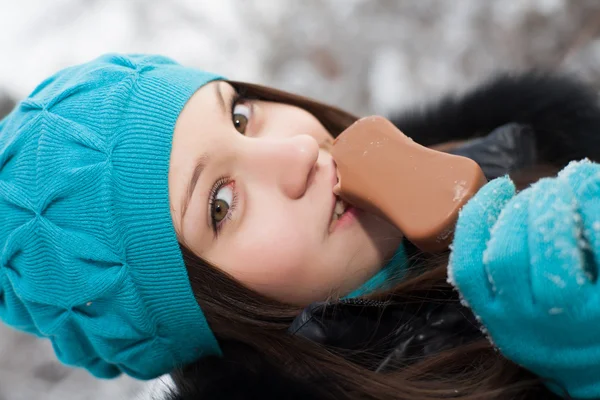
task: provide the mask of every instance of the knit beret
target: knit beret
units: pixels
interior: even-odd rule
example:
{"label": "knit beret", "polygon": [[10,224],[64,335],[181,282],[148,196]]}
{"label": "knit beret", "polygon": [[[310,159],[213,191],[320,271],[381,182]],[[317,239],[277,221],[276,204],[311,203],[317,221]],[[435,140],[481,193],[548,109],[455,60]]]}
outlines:
{"label": "knit beret", "polygon": [[162,56],[109,54],[84,64],[64,69],[43,82],[0,123],[0,319],[10,326],[50,340],[59,359],[66,364],[85,368],[98,377],[115,377],[122,372],[141,379],[153,378],[205,355],[220,354],[219,346],[192,292],[170,214],[168,173],[172,138],[176,120],[187,101],[203,85],[221,77],[200,70],[184,67]]}

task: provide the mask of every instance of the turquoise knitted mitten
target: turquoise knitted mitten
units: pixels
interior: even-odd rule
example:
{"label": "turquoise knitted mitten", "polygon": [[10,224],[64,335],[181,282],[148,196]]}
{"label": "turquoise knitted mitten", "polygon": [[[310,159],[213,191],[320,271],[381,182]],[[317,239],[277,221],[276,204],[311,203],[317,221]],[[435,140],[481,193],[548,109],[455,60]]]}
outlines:
{"label": "turquoise knitted mitten", "polygon": [[449,280],[460,292],[463,299],[479,318],[490,338],[503,355],[540,376],[548,379],[548,386],[561,395],[565,388],[574,398],[600,398],[600,284],[597,279],[597,265],[600,255],[600,165],[585,160],[571,163],[554,178],[543,179],[516,195],[513,183],[506,177],[496,179],[485,185],[461,211],[457,225],[449,266]]}

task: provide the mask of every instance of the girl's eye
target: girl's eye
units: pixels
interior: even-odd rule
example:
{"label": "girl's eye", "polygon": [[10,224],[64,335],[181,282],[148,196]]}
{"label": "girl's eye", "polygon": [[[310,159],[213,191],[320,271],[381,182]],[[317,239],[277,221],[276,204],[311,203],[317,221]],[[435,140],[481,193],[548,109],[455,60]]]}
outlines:
{"label": "girl's eye", "polygon": [[237,201],[237,195],[235,189],[235,182],[227,178],[220,178],[213,186],[210,191],[209,202],[209,216],[213,231],[216,237],[218,236],[221,230],[226,223],[228,219],[231,219],[236,207]]}
{"label": "girl's eye", "polygon": [[227,216],[234,198],[233,190],[230,185],[226,185],[219,189],[216,194],[213,201],[211,213],[212,218],[215,224],[217,224],[224,220]]}
{"label": "girl's eye", "polygon": [[250,118],[252,114],[251,106],[241,103],[237,103],[234,107],[232,111],[232,121],[235,128],[240,134],[245,134],[246,128]]}

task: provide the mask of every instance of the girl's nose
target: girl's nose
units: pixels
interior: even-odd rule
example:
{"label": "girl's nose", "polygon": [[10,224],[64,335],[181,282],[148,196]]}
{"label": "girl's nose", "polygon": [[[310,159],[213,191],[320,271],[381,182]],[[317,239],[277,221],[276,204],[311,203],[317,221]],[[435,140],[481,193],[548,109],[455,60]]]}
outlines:
{"label": "girl's nose", "polygon": [[251,139],[246,143],[244,171],[251,173],[255,179],[265,180],[269,184],[274,184],[288,197],[294,199],[302,197],[306,191],[318,159],[319,153],[319,146],[316,140],[308,135],[297,135],[286,138],[257,138]]}

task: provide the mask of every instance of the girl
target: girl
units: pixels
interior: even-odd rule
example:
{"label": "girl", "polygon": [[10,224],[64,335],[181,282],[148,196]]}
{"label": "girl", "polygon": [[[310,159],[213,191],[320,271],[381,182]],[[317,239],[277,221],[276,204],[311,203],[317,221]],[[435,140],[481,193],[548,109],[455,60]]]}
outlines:
{"label": "girl", "polygon": [[[543,191],[524,191],[515,197],[508,178],[495,179],[461,213],[452,252],[451,279],[501,350],[500,354],[479,330],[477,322],[446,281],[447,255],[420,254],[390,225],[369,213],[344,214],[332,192],[336,174],[327,146],[356,118],[340,110],[275,90],[223,80],[219,76],[181,66],[164,57],[110,55],[62,71],[40,84],[0,125],[0,240],[0,317],[11,326],[52,340],[57,356],[66,364],[83,367],[99,377],[113,377],[123,372],[145,380],[176,369],[177,398],[333,398],[337,399],[550,398],[553,393],[595,397],[594,385],[572,372],[585,363],[573,356],[566,366],[540,350],[524,356],[521,346],[536,345],[526,333],[547,331],[557,321],[578,334],[584,325],[577,319],[549,319],[571,313],[522,314],[518,296],[507,306],[500,295],[492,298],[479,278],[499,259],[502,266],[531,264],[523,255],[532,224],[514,233],[519,239],[508,256],[485,246],[512,238],[501,226],[521,226],[530,216],[499,212],[512,201],[535,202]],[[599,158],[595,130],[600,124],[595,97],[581,85],[564,79],[529,76],[496,81],[458,101],[448,100],[431,111],[397,118],[398,127],[425,145],[476,138],[451,150],[489,160],[482,152],[497,149],[486,173],[491,178],[515,171],[523,182],[548,170],[557,171],[573,158]],[[576,165],[545,186],[587,188],[595,163]],[[584,365],[592,375],[599,358],[590,358]],[[585,248],[594,260],[594,238],[587,238]],[[580,220],[587,227],[590,217],[582,211]],[[585,279],[595,282],[591,266]],[[482,261],[483,252],[498,255]],[[594,344],[584,335],[587,348]]]}

